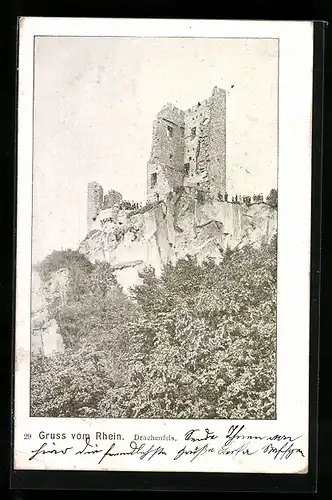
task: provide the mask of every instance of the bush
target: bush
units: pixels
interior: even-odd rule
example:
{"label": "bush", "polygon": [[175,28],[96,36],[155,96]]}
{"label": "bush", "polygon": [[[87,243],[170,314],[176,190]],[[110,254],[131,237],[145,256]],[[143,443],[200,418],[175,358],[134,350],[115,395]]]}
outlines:
{"label": "bush", "polygon": [[232,252],[220,266],[211,260],[199,266],[192,257],[178,261],[175,266],[168,265],[159,281],[148,270],[143,285],[135,288],[133,292],[143,311],[143,318],[137,326],[134,340],[137,346],[135,350],[141,354],[140,364],[133,363],[134,377],[142,381],[131,398],[131,408],[135,410],[135,416],[149,418],[275,418],[275,389],[276,305],[276,273],[275,246],[271,246],[258,250],[249,247],[237,252]]}
{"label": "bush", "polygon": [[32,359],[32,412],[34,416],[90,416],[108,418],[190,418],[267,419],[275,418],[276,326],[276,239],[258,249],[248,246],[240,250],[225,252],[223,263],[217,264],[211,258],[199,265],[194,257],[189,256],[165,267],[161,276],[157,277],[151,267],[141,273],[142,284],[132,288],[130,297],[126,296],[116,282],[108,264],[97,264],[88,272],[71,282],[70,300],[64,307],[59,309],[57,318],[67,346],[66,352],[51,359]]}
{"label": "bush", "polygon": [[266,204],[273,208],[277,208],[278,206],[278,197],[277,190],[273,188],[272,188],[269,194],[266,198]]}
{"label": "bush", "polygon": [[86,272],[92,269],[92,265],[88,259],[82,254],[76,251],[69,249],[68,250],[54,251],[50,254],[41,262],[37,263],[35,267],[44,281],[50,279],[52,273],[57,271],[63,268],[73,269],[78,267],[82,269]]}

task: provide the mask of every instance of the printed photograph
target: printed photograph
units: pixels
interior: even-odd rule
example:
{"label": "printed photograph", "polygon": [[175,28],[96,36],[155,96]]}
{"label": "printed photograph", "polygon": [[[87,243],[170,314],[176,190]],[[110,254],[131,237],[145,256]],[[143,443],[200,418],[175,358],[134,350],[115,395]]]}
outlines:
{"label": "printed photograph", "polygon": [[30,417],[97,418],[276,420],[277,416],[276,398],[277,370],[277,230],[278,208],[278,38],[193,38],[34,36],[34,95],[32,223]]}

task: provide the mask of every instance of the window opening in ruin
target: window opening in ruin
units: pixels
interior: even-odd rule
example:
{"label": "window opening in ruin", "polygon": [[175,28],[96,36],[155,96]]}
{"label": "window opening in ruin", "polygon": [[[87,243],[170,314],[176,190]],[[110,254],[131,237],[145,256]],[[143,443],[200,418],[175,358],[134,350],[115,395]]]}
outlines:
{"label": "window opening in ruin", "polygon": [[192,157],[190,155],[189,158],[190,162],[192,159]]}
{"label": "window opening in ruin", "polygon": [[195,138],[196,136],[196,127],[193,127],[191,130],[191,138]]}
{"label": "window opening in ruin", "polygon": [[170,157],[171,160],[173,158],[173,154],[171,152]]}
{"label": "window opening in ruin", "polygon": [[151,174],[151,188],[155,187],[155,186],[157,182],[157,173],[155,172]]}
{"label": "window opening in ruin", "polygon": [[185,175],[188,176],[189,174],[189,163],[186,163],[184,166],[185,171]]}
{"label": "window opening in ruin", "polygon": [[172,136],[173,138],[173,128],[171,126],[167,125],[167,137],[171,138]]}

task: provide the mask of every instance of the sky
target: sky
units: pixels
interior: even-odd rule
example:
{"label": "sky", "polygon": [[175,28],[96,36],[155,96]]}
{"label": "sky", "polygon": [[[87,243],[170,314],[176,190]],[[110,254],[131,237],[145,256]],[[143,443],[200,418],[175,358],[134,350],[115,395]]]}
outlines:
{"label": "sky", "polygon": [[54,249],[76,248],[86,234],[87,183],[95,180],[103,186],[105,192],[109,189],[120,191],[125,199],[146,202],[146,168],[151,146],[153,120],[164,104],[169,102],[184,110],[209,97],[215,85],[227,90],[226,128],[227,190],[230,194],[262,192],[266,196],[272,187],[277,187],[277,120],[278,48],[276,39],[139,38],[123,37],[35,37],[34,135],[33,180],[33,262],[40,260]]}

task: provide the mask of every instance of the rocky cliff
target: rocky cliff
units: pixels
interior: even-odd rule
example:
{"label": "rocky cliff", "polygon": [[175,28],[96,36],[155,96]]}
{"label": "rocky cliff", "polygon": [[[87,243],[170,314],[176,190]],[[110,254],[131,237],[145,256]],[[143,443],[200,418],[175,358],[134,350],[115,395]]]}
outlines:
{"label": "rocky cliff", "polygon": [[52,305],[56,302],[63,304],[65,303],[67,282],[68,278],[68,269],[61,269],[53,274],[44,282],[36,270],[32,271],[31,309],[31,349],[32,353],[41,353],[46,356],[50,356],[55,352],[64,351],[64,346],[63,341],[57,324],[51,313]]}
{"label": "rocky cliff", "polygon": [[[164,201],[152,203],[139,210],[121,210],[115,209],[101,211],[90,230],[78,249],[91,261],[106,261],[110,263],[119,282],[126,291],[132,285],[140,283],[139,272],[147,265],[153,266],[159,275],[164,264],[169,261],[174,262],[187,254],[195,255],[200,262],[209,257],[221,261],[226,249],[240,248],[247,244],[258,246],[265,242],[269,242],[276,233],[277,227],[277,210],[262,202],[249,205],[220,201],[194,189],[186,188],[176,193],[170,193]],[[50,274],[45,281],[35,269],[32,273],[31,318],[31,349],[33,353],[42,353],[46,356],[64,350],[62,336],[52,312],[55,307],[65,305],[69,270],[60,269]]]}
{"label": "rocky cliff", "polygon": [[277,229],[277,210],[262,202],[249,205],[220,201],[194,189],[186,188],[177,193],[170,193],[164,201],[153,203],[136,212],[125,213],[121,212],[108,218],[97,218],[91,230],[79,246],[79,250],[91,261],[106,261],[111,264],[119,282],[126,289],[132,285],[140,282],[138,272],[146,265],[153,265],[158,275],[166,261],[174,262],[187,254],[196,255],[200,262],[208,257],[221,261],[225,250],[239,248],[247,244],[258,246],[271,240]]}

